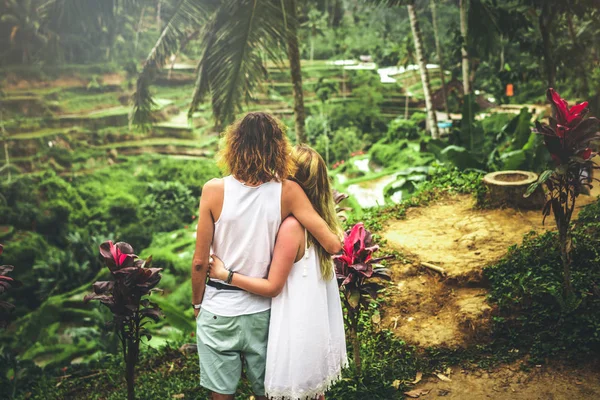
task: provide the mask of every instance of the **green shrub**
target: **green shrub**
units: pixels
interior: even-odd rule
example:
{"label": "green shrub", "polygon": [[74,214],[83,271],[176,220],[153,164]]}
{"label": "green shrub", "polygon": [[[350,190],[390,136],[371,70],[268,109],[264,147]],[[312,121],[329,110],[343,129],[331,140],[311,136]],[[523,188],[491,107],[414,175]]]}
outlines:
{"label": "green shrub", "polygon": [[[573,231],[572,272],[572,282],[575,295],[579,304],[577,308],[569,313],[563,303],[562,290],[562,266],[557,236],[557,232],[549,232],[539,235],[532,233],[526,236],[522,245],[512,247],[507,255],[498,263],[485,269],[485,274],[491,283],[490,300],[498,305],[498,312],[495,318],[495,336],[499,342],[503,342],[511,348],[522,349],[531,353],[533,362],[539,362],[546,358],[562,354],[569,356],[590,356],[600,354],[600,275],[600,223],[592,222],[581,226]],[[596,203],[593,208],[599,208]]]}
{"label": "green shrub", "polygon": [[484,132],[492,134],[498,134],[516,115],[509,113],[494,113],[487,117],[480,121],[481,122]]}
{"label": "green shrub", "polygon": [[175,230],[181,228],[185,221],[190,221],[192,215],[195,215],[197,205],[197,201],[192,195],[191,191],[181,183],[177,181],[169,182],[156,182],[148,184],[140,205],[140,210],[142,219],[141,223],[153,227],[155,232],[165,232]]}
{"label": "green shrub", "polygon": [[106,206],[108,209],[110,218],[113,220],[118,221],[118,225],[126,225],[134,223],[137,219],[137,209],[139,205],[139,200],[134,195],[127,193],[120,193],[115,196],[106,199]]}
{"label": "green shrub", "polygon": [[582,209],[578,215],[577,220],[577,225],[592,223],[596,223],[600,222],[600,198],[593,203],[588,205]]}
{"label": "green shrub", "polygon": [[315,150],[320,153],[323,158],[331,164],[343,160],[348,160],[354,152],[361,151],[365,144],[360,140],[358,131],[354,128],[341,128],[333,133],[332,139],[328,140],[323,136],[318,137],[314,146]]}
{"label": "green shrub", "polygon": [[398,140],[407,139],[418,139],[420,136],[421,130],[416,122],[412,118],[408,120],[401,118],[397,118],[391,121],[388,126],[388,130],[386,136],[386,140],[390,143]]}
{"label": "green shrub", "polygon": [[420,144],[406,140],[399,140],[392,143],[388,143],[384,140],[374,144],[369,151],[370,157],[373,162],[385,168],[403,169],[408,168],[426,165],[430,163],[434,160],[434,156],[429,153],[420,153]]}
{"label": "green shrub", "polygon": [[351,75],[349,84],[352,88],[353,98],[343,103],[335,103],[329,107],[328,113],[331,131],[344,127],[355,127],[364,134],[370,143],[372,143],[380,139],[387,128],[386,124],[382,116],[380,106],[384,99],[382,92],[383,88],[378,75],[370,71],[357,71],[357,73]]}
{"label": "green shrub", "polygon": [[168,182],[178,182],[190,189],[193,196],[197,198],[201,195],[201,190],[203,186],[208,180],[221,176],[219,169],[213,159],[181,160],[169,158],[163,158],[155,164],[151,164],[147,170],[140,174],[139,178],[150,182],[156,180]]}

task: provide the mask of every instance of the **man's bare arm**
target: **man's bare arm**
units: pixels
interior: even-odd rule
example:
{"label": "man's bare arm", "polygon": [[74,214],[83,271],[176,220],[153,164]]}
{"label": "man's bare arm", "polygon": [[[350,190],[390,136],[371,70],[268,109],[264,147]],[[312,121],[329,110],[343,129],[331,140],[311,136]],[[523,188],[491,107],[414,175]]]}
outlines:
{"label": "man's bare arm", "polygon": [[203,298],[207,274],[209,265],[210,249],[213,240],[214,228],[214,222],[211,210],[211,203],[215,196],[215,192],[219,188],[211,181],[204,185],[200,202],[198,224],[196,234],[196,244],[193,259],[191,275],[192,283],[192,300],[193,304],[200,304]]}

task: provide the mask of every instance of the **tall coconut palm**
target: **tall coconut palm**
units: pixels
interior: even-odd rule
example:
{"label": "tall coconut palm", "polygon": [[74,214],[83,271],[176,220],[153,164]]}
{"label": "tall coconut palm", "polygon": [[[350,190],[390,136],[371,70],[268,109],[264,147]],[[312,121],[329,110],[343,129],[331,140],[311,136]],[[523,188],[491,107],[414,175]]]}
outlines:
{"label": "tall coconut palm", "polygon": [[307,141],[305,129],[305,115],[300,57],[297,31],[298,25],[296,11],[296,0],[282,0],[282,9],[284,13],[284,17],[286,36],[288,62],[289,60],[291,78],[293,86],[294,98],[295,130],[298,143],[304,143]]}
{"label": "tall coconut palm", "polygon": [[436,52],[438,57],[438,63],[440,67],[440,75],[442,86],[442,91],[445,113],[446,111],[447,118],[450,118],[447,96],[445,77],[444,59],[443,56],[442,48],[440,44],[439,32],[437,20],[437,13],[436,0],[430,0],[430,7],[432,15],[432,23],[434,32],[434,36],[436,48]]}
{"label": "tall coconut palm", "polygon": [[467,19],[468,7],[468,0],[460,0],[459,4],[460,10],[460,26],[462,41],[461,49],[462,61],[462,66],[463,84],[464,94],[468,96],[471,92],[470,77],[470,63],[468,49],[468,23]]}
{"label": "tall coconut palm", "polygon": [[38,5],[34,0],[7,0],[4,5],[6,9],[4,14],[0,16],[0,23],[7,25],[9,28],[9,37],[0,39],[9,44],[10,48],[20,52],[21,56],[21,61],[24,65],[33,62],[36,57],[36,51],[43,47],[47,41],[47,37],[41,32],[41,20],[37,9]]}
{"label": "tall coconut palm", "polygon": [[135,125],[147,126],[154,103],[149,89],[154,76],[172,54],[176,52],[187,29],[201,28],[202,51],[197,70],[197,77],[192,101],[188,114],[190,118],[209,94],[216,125],[220,127],[232,121],[241,108],[243,102],[250,100],[257,85],[266,75],[263,57],[280,64],[287,52],[295,91],[296,131],[299,142],[304,141],[304,113],[299,52],[297,48],[295,5],[294,0],[179,0],[172,10],[170,19],[166,23],[158,40],[146,60],[134,94],[131,120]]}
{"label": "tall coconut palm", "polygon": [[436,139],[440,137],[435,111],[433,107],[431,95],[431,88],[429,76],[427,69],[426,62],[423,50],[423,43],[414,3],[414,0],[410,0],[407,5],[413,37],[419,67],[425,100],[427,113],[427,120],[432,138]]}
{"label": "tall coconut palm", "polygon": [[314,43],[317,37],[322,36],[324,31],[327,27],[328,16],[327,12],[323,13],[316,9],[311,9],[307,14],[307,20],[301,25],[307,28],[309,32],[310,48],[310,60],[313,61],[314,59]]}

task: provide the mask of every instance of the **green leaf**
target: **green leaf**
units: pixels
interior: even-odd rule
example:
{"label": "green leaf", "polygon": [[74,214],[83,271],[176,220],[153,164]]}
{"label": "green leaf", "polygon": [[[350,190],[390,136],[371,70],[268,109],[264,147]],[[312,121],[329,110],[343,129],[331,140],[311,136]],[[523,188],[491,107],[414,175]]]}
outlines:
{"label": "green leaf", "polygon": [[346,292],[346,297],[348,304],[351,308],[356,309],[359,305],[361,298],[361,294],[359,290],[355,287],[347,287]]}
{"label": "green leaf", "polygon": [[451,145],[442,150],[440,154],[441,160],[444,162],[448,162],[452,164],[458,168],[462,170],[470,168],[479,168],[482,166],[465,147]]}
{"label": "green leaf", "polygon": [[502,170],[515,170],[520,169],[525,162],[526,162],[527,158],[526,152],[523,150],[517,150],[513,151],[507,152],[500,155],[500,160],[502,163]]}

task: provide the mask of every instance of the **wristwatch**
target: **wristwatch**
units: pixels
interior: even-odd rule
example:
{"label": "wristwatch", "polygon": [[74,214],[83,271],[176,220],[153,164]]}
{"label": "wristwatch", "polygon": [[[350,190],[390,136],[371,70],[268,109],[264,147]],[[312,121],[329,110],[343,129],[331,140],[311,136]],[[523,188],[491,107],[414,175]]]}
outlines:
{"label": "wristwatch", "polygon": [[201,308],[201,304],[196,304],[192,303],[193,308],[195,309],[199,309]]}

